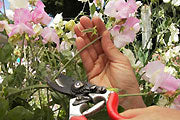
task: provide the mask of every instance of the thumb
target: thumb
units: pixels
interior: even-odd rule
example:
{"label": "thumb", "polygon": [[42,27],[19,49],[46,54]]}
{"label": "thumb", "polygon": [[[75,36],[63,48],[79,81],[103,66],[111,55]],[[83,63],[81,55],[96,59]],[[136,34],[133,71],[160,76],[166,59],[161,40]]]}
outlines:
{"label": "thumb", "polygon": [[146,109],[144,108],[140,108],[138,109],[131,109],[126,111],[122,113],[119,114],[123,116],[125,117],[132,118],[133,118],[141,114],[143,114],[143,111],[144,113]]}
{"label": "thumb", "polygon": [[110,38],[110,34],[108,30],[107,30],[103,32],[102,37],[102,41],[101,39],[102,44],[102,48],[103,48],[105,54],[108,58],[109,59],[113,61],[119,60],[120,57],[124,57],[124,56],[115,46]]}

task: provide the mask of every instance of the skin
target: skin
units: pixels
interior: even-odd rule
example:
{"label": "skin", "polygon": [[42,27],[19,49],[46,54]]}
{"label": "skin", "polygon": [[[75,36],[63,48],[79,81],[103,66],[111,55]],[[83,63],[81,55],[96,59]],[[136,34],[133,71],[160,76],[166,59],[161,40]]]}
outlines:
{"label": "skin", "polygon": [[[135,93],[139,93],[139,87],[135,75],[133,71],[130,63],[127,57],[122,54],[114,45],[111,39],[110,38],[110,34],[108,30],[106,30],[105,24],[102,22],[100,18],[96,17],[95,17],[91,20],[87,17],[84,16],[80,18],[80,23],[75,26],[74,29],[77,36],[76,43],[77,48],[78,50],[82,49],[85,45],[92,41],[99,36],[102,36],[102,38],[86,49],[82,52],[80,54],[82,61],[88,77],[89,82],[96,85],[101,86],[117,88],[121,89],[127,91],[125,92],[131,94]],[[139,97],[128,97],[121,99],[120,100],[120,105],[124,107],[125,109],[138,108],[145,107],[145,105],[143,101],[141,96],[137,96]],[[95,25],[98,33],[98,35],[93,35],[90,33],[86,33],[86,34],[82,32],[84,29],[93,28]]]}
{"label": "skin", "polygon": [[131,109],[126,111],[122,113],[121,114],[121,115],[129,117],[133,117],[132,118],[127,120],[179,120],[180,118],[180,111],[178,110],[168,108],[164,108],[156,106],[151,106],[151,107],[136,109]]}
{"label": "skin", "polygon": [[[80,20],[80,23],[76,25],[74,29],[77,36],[76,42],[77,48],[79,51],[81,49],[87,44],[99,36],[102,36],[102,38],[79,54],[80,55],[84,66],[90,83],[95,84],[101,86],[117,88],[125,90],[126,92],[130,94],[135,93],[139,93],[139,86],[129,61],[127,57],[122,54],[114,45],[111,39],[110,38],[110,33],[106,29],[104,24],[99,17],[95,17],[91,20],[87,17],[83,16]],[[120,101],[120,105],[129,110],[126,111],[120,114],[123,116],[130,117],[132,118],[128,120],[179,120],[180,118],[180,111],[172,109],[159,107],[156,106],[146,107],[142,99],[142,97],[138,96],[140,97],[127,97],[121,100]],[[93,35],[93,37],[91,33],[86,34],[81,31],[89,28],[93,28],[95,26],[97,27],[98,35]],[[132,108],[139,108],[137,109],[130,109]]]}

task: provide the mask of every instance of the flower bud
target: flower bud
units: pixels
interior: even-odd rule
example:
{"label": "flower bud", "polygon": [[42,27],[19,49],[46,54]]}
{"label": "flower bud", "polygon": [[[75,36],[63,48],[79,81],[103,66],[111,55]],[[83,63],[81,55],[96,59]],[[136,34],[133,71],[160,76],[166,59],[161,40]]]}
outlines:
{"label": "flower bud", "polygon": [[71,31],[73,31],[73,29],[75,25],[75,24],[74,20],[72,20],[68,21],[65,25],[65,29]]}

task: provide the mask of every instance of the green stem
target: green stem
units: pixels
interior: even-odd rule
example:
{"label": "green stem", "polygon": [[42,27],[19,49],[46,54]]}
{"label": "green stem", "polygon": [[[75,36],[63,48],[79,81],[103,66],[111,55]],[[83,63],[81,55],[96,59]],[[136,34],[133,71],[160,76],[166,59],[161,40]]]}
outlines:
{"label": "green stem", "polygon": [[5,98],[7,98],[13,95],[26,91],[33,89],[40,89],[49,88],[49,86],[44,84],[45,85],[35,85],[27,87],[24,88],[14,92],[10,94]]}
{"label": "green stem", "polygon": [[133,96],[140,96],[153,95],[151,94],[156,95],[161,94],[165,94],[165,92],[159,93],[147,92],[148,93],[143,93],[129,94],[125,94],[119,95],[119,98]]}
{"label": "green stem", "polygon": [[25,35],[26,34],[23,34],[22,39],[23,40],[21,52],[20,63],[21,66],[23,55],[24,47]]}
{"label": "green stem", "polygon": [[40,107],[42,108],[42,101],[41,96],[41,92],[42,91],[38,90],[38,95],[40,103]]}
{"label": "green stem", "polygon": [[6,15],[5,2],[4,0],[3,1],[3,8],[5,17],[8,17]]}
{"label": "green stem", "polygon": [[73,57],[60,69],[55,75],[52,79],[53,80],[55,80],[58,75],[69,65],[69,63],[73,62],[71,61],[75,59],[74,58],[78,56],[81,52],[94,43],[102,37],[103,36],[101,36],[97,38],[85,46],[74,55],[74,57]]}

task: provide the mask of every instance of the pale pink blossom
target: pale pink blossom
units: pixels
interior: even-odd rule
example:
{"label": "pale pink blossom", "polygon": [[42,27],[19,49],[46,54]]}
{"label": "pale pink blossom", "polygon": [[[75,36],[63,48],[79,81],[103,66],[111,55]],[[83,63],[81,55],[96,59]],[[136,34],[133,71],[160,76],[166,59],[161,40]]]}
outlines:
{"label": "pale pink blossom", "polygon": [[0,10],[2,8],[3,4],[4,3],[0,0]]}
{"label": "pale pink blossom", "polygon": [[173,106],[175,109],[180,110],[180,94],[174,101],[174,105]]}
{"label": "pale pink blossom", "polygon": [[140,22],[139,19],[138,19],[134,17],[129,17],[124,24],[120,25],[115,25],[110,31],[110,32],[114,38],[114,42],[115,46],[119,48],[123,47],[127,44],[134,41],[135,37],[136,37],[136,33],[138,32],[140,28],[139,23]]}
{"label": "pale pink blossom", "polygon": [[152,89],[150,90],[155,91],[159,90],[158,89],[158,88],[162,88],[168,91],[173,91],[177,90],[180,86],[180,79],[177,79],[170,74],[166,72],[164,72],[165,67],[164,63],[163,65],[160,61],[154,61],[149,63],[139,72],[144,75],[142,77],[142,78],[147,81],[148,81],[154,85]]}
{"label": "pale pink blossom", "polygon": [[7,21],[0,21],[0,32],[4,31],[6,24],[8,24]]}
{"label": "pale pink blossom", "polygon": [[36,7],[34,11],[32,11],[32,20],[35,24],[40,23],[46,25],[48,25],[50,23],[51,19],[51,17],[49,17],[49,15],[45,12],[44,7],[45,7],[43,3],[39,0],[36,5]]}
{"label": "pale pink blossom", "polygon": [[28,26],[27,25],[23,23],[20,23],[16,25],[11,25],[12,29],[10,33],[7,35],[10,37],[14,35],[14,34],[18,34],[22,35],[24,33],[28,33],[29,35],[33,35],[34,33],[33,28]]}
{"label": "pale pink blossom", "polygon": [[11,28],[7,21],[5,20],[1,21],[0,22],[0,32],[4,31],[5,29],[7,34],[11,32]]}
{"label": "pale pink blossom", "polygon": [[14,24],[24,23],[25,24],[29,24],[30,22],[31,20],[32,22],[32,16],[30,10],[29,10],[25,8],[19,8],[21,9],[16,9],[14,12]]}
{"label": "pale pink blossom", "polygon": [[49,42],[53,42],[56,43],[57,47],[56,47],[59,51],[59,38],[56,32],[53,28],[52,28],[47,27],[43,29],[41,35],[43,38],[43,43],[45,44]]}
{"label": "pale pink blossom", "polygon": [[24,33],[28,33],[29,35],[33,35],[34,33],[31,22],[32,21],[32,17],[30,11],[28,9],[24,8],[19,8],[21,9],[16,9],[14,12],[14,23],[15,24],[11,25],[11,29],[12,29],[10,33],[8,34],[9,36],[10,37],[14,35],[14,34],[18,34],[22,35]]}
{"label": "pale pink blossom", "polygon": [[138,6],[137,5],[135,1],[136,0],[128,0],[127,2],[124,0],[112,0],[108,2],[105,8],[104,14],[108,15],[106,16],[115,17],[117,19],[128,18],[130,15],[131,14],[137,11]]}

